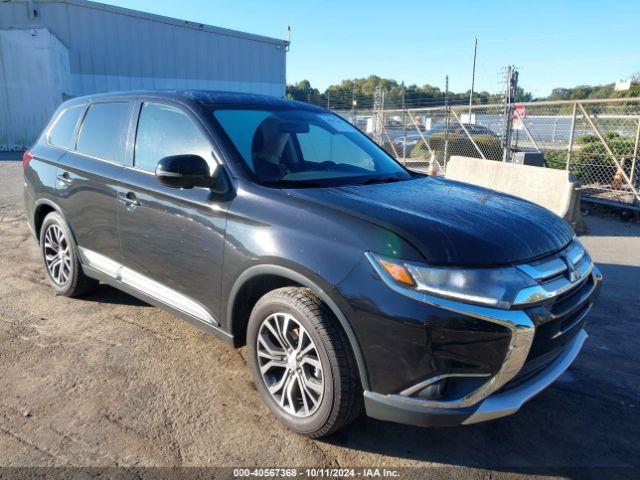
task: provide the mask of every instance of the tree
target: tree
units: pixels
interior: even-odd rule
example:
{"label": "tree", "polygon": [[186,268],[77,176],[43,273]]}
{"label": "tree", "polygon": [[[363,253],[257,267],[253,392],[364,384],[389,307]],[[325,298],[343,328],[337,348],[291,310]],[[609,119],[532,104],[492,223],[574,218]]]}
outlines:
{"label": "tree", "polygon": [[313,88],[308,80],[302,80],[292,85],[287,85],[286,92],[287,98],[296,100],[307,101],[309,98],[309,96],[317,96],[319,93],[318,89]]}
{"label": "tree", "polygon": [[[445,92],[438,87],[427,84],[420,86],[414,84],[406,85],[393,79],[385,78],[375,75],[361,78],[345,79],[338,83],[332,84],[322,93],[306,79],[287,86],[287,98],[312,102],[338,109],[369,108],[373,107],[373,96],[378,86],[385,91],[385,108],[401,108],[403,98],[406,107],[422,107],[444,105]],[[615,91],[614,84],[596,85],[581,85],[571,88],[554,88],[548,97],[534,99],[532,94],[521,87],[516,88],[515,102],[528,102],[536,100],[572,100],[597,99],[617,97],[623,98],[640,96],[640,73],[631,77],[631,88],[626,91]],[[503,92],[491,93],[486,91],[474,92],[473,104],[499,103],[503,102]],[[449,92],[450,104],[468,103],[470,91],[461,92]],[[356,105],[352,105],[355,99]]]}

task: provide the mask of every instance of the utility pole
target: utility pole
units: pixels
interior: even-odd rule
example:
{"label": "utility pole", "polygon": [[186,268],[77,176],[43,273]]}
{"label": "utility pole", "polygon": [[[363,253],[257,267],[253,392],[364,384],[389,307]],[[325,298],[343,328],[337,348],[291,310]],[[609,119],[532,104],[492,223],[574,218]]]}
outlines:
{"label": "utility pole", "polygon": [[330,102],[331,94],[330,90],[327,90],[327,109],[330,109]]}
{"label": "utility pole", "polygon": [[449,108],[448,93],[449,79],[447,74],[445,81],[445,119],[444,142],[444,156],[443,163],[446,169],[448,150],[448,140],[449,118]]}
{"label": "utility pole", "polygon": [[473,65],[472,70],[472,77],[470,94],[469,105],[469,117],[468,121],[471,123],[472,108],[473,96],[474,92],[475,74],[476,66],[477,48],[478,40],[475,36],[474,45]]}
{"label": "utility pole", "polygon": [[518,72],[515,67],[510,65],[507,70],[506,79],[505,97],[503,115],[503,136],[502,140],[503,146],[503,161],[511,161],[511,142],[513,122],[513,105],[515,101],[518,79]]}
{"label": "utility pole", "polygon": [[403,87],[402,96],[402,113],[403,135],[403,150],[402,154],[403,162],[406,166],[406,160],[407,128],[406,129],[407,124],[405,100],[405,91]]}
{"label": "utility pole", "polygon": [[352,92],[352,113],[353,125],[357,127],[357,118],[356,109],[357,103],[355,95],[355,89],[353,89]]}
{"label": "utility pole", "polygon": [[375,89],[374,94],[373,116],[374,128],[374,139],[378,144],[382,144],[382,133],[384,117],[384,92],[379,84]]}

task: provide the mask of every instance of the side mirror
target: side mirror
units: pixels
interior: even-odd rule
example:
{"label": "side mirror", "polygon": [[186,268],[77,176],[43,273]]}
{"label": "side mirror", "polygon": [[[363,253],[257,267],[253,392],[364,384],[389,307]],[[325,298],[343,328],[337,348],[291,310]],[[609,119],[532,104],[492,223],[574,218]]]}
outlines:
{"label": "side mirror", "polygon": [[174,155],[162,158],[158,163],[155,170],[155,176],[157,181],[161,184],[169,187],[190,189],[196,186],[207,187],[212,187],[215,185],[221,169],[217,166],[214,172],[210,172],[209,166],[203,158],[197,155]]}

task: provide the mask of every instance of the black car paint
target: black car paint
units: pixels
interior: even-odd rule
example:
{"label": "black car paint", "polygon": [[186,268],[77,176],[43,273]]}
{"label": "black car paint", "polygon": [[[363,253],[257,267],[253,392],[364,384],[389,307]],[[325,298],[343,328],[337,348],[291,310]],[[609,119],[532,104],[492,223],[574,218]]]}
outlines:
{"label": "black car paint", "polygon": [[[206,329],[235,345],[243,345],[243,285],[264,274],[314,289],[334,312],[347,333],[356,357],[364,388],[381,393],[394,392],[437,371],[495,372],[505,357],[509,333],[503,328],[431,306],[393,292],[382,282],[363,255],[367,251],[407,260],[460,266],[510,264],[559,250],[569,242],[573,233],[563,221],[534,204],[485,189],[416,174],[410,180],[391,183],[318,189],[277,189],[256,184],[209,115],[211,106],[251,105],[324,111],[309,105],[259,96],[226,94],[134,92],[74,99],[65,105],[112,99],[129,101],[132,114],[127,129],[123,132],[122,163],[108,162],[50,146],[44,135],[31,150],[34,158],[25,169],[25,201],[30,227],[36,232],[43,208],[54,208],[63,214],[79,244],[93,249],[198,300],[218,322]],[[133,168],[132,157],[137,115],[142,101],[162,102],[178,108],[195,121],[210,140],[213,159],[223,167],[230,189],[223,195],[206,188],[174,189],[159,184],[151,174]]]}

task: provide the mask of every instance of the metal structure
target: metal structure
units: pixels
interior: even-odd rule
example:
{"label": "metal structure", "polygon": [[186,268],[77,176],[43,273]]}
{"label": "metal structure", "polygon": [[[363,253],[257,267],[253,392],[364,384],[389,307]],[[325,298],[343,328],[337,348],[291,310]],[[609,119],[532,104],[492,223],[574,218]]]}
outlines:
{"label": "metal structure", "polygon": [[[513,126],[513,109],[517,89],[518,75],[518,71],[512,66],[508,66],[505,79],[505,87],[504,106],[502,116],[502,123],[501,136],[503,151],[503,161],[510,161],[512,152],[511,146],[511,142]],[[470,113],[469,118],[472,118]]]}
{"label": "metal structure", "polygon": [[[365,110],[359,109],[359,119],[376,114],[382,127],[382,145],[392,154],[408,165],[425,166],[432,157],[444,171],[449,158],[455,154],[504,162],[506,148],[509,152],[526,151],[544,152],[547,167],[570,170],[580,181],[583,197],[592,201],[611,204],[640,210],[640,98],[617,98],[615,99],[568,101],[547,101],[512,104],[506,109],[505,104],[472,105],[470,114],[468,104],[420,108]],[[386,123],[388,118],[399,119],[404,123],[391,127]],[[346,116],[349,112],[337,111]],[[506,128],[512,130],[507,136]]]}
{"label": "metal structure", "polygon": [[[282,97],[285,93],[286,50],[288,46],[287,41],[186,21],[83,0],[5,0],[0,3],[0,31],[20,29],[48,30],[68,51],[68,69],[69,81],[63,92],[64,98],[109,91],[140,89],[209,89],[267,94]],[[38,117],[32,119],[38,131],[42,127],[40,107],[35,88],[30,88],[32,100],[21,98],[7,104],[6,95],[0,95],[0,110],[9,111],[8,118],[12,117],[18,109],[25,111],[38,111]],[[27,87],[31,79],[15,79],[13,64],[4,56],[1,63],[5,65],[0,78],[0,91],[13,82],[26,81]],[[16,60],[26,64],[32,61],[31,57],[22,55]],[[6,119],[2,117],[0,136],[7,126]],[[0,149],[9,149],[6,144],[0,141]],[[21,148],[29,145],[14,145],[10,148]],[[48,108],[44,117],[53,112]]]}
{"label": "metal structure", "polygon": [[67,48],[47,28],[15,28],[8,30],[0,30],[0,150],[15,150],[23,148],[32,143],[57,107],[70,90],[69,57]]}

